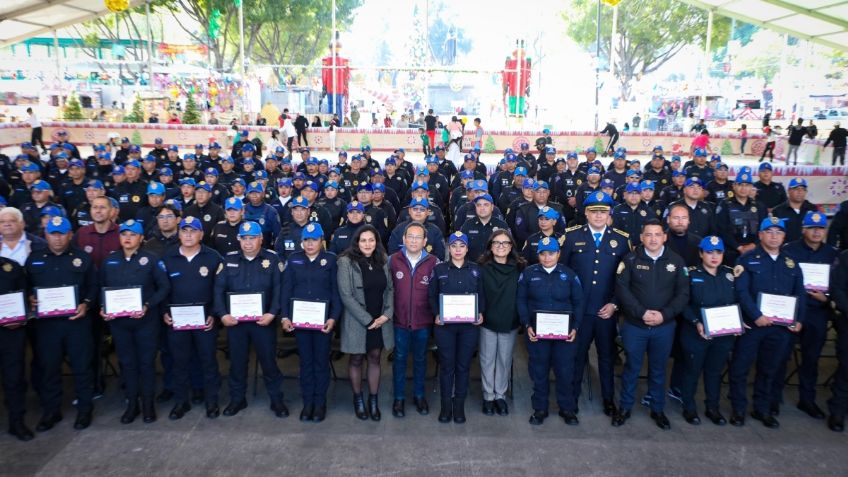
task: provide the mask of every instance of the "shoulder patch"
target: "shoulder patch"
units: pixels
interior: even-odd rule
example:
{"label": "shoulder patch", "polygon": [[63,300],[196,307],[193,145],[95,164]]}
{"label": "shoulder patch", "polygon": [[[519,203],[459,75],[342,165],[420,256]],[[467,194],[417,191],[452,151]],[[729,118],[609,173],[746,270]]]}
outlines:
{"label": "shoulder patch", "polygon": [[558,239],[558,242],[561,247],[564,244],[565,240],[565,234]]}
{"label": "shoulder patch", "polygon": [[627,238],[629,238],[629,233],[623,231],[616,228],[613,228],[612,230],[623,236]]}
{"label": "shoulder patch", "polygon": [[744,267],[741,265],[736,265],[733,269],[733,274],[735,278],[738,278],[744,271]]}

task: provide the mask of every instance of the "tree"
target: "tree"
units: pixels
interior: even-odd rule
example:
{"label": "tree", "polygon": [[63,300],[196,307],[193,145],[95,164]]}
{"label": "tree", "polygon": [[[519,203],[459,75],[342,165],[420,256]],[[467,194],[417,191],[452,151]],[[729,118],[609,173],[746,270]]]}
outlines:
{"label": "tree", "polygon": [[[631,98],[631,87],[634,80],[655,71],[681,51],[685,46],[703,44],[708,14],[703,10],[675,0],[628,0],[618,5],[617,38],[616,74],[620,84],[620,97],[625,100]],[[597,5],[596,0],[572,0],[570,6],[562,16],[567,25],[567,33],[573,40],[591,51],[595,51]],[[613,8],[603,6],[601,17],[601,36],[600,57],[609,60]],[[714,17],[712,45],[715,49],[726,42],[730,21],[723,17]]]}
{"label": "tree", "polygon": [[130,123],[144,123],[144,115],[142,102],[140,96],[136,95],[133,103],[132,110],[130,114],[124,117],[123,122]]}
{"label": "tree", "polygon": [[201,120],[197,105],[194,99],[194,94],[188,94],[185,109],[182,120],[182,124],[199,124]]}
{"label": "tree", "polygon": [[418,5],[415,5],[413,12],[413,26],[411,34],[407,36],[404,50],[407,52],[406,61],[406,66],[414,68],[407,72],[404,85],[404,95],[407,100],[413,103],[417,101],[422,101],[425,96],[424,88],[427,82],[428,72],[416,69],[427,66],[430,62],[430,50],[427,45],[424,22],[422,20],[422,16],[419,11]]}
{"label": "tree", "polygon": [[81,105],[77,96],[75,93],[71,93],[68,97],[65,105],[63,117],[66,120],[74,121],[83,120],[84,116],[82,110]]}

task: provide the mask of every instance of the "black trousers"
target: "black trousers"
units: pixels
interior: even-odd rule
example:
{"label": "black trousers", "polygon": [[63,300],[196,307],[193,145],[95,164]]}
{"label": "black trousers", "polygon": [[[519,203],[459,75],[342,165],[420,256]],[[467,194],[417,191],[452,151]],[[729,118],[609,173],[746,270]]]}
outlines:
{"label": "black trousers", "polygon": [[271,400],[275,401],[283,399],[281,389],[283,376],[276,362],[276,346],[277,338],[275,321],[265,327],[251,322],[242,322],[235,326],[227,328],[230,358],[229,387],[230,398],[234,402],[239,402],[245,400],[247,385],[250,344],[252,343],[256,353],[256,357],[262,369],[262,373],[265,386]]}
{"label": "black trousers", "polygon": [[451,402],[452,397],[463,401],[467,396],[471,363],[473,357],[479,343],[479,328],[471,324],[448,324],[434,327],[434,338],[438,347],[439,361],[439,372],[441,400],[444,406]]}
{"label": "black trousers", "polygon": [[177,403],[187,402],[189,398],[189,378],[193,351],[195,349],[199,358],[203,377],[203,387],[207,404],[217,404],[220,385],[220,377],[217,359],[217,328],[209,331],[201,330],[177,330],[170,329],[168,338],[173,358],[173,388]]}
{"label": "black trousers", "polygon": [[36,127],[32,128],[31,135],[31,143],[35,146],[41,145],[42,150],[47,149],[43,141],[43,131],[42,127]]}
{"label": "black trousers", "polygon": [[87,316],[73,321],[66,318],[47,318],[34,321],[37,331],[36,350],[42,374],[41,395],[41,406],[45,414],[57,412],[61,409],[62,391],[62,368],[63,358],[67,355],[73,373],[75,393],[78,400],[77,408],[81,412],[91,411],[94,388],[92,361],[93,350],[91,321]]}
{"label": "black trousers", "polygon": [[838,362],[838,366],[832,387],[832,396],[827,403],[829,411],[832,415],[839,417],[844,417],[848,412],[848,321],[843,317],[833,320],[837,333],[836,351]]}
{"label": "black trousers", "polygon": [[0,327],[0,373],[2,377],[4,396],[4,402],[8,412],[10,422],[22,419],[25,412],[25,392],[26,388],[24,374],[24,370],[26,333],[24,328],[11,329],[4,327]]}
{"label": "black trousers", "polygon": [[118,318],[110,323],[111,329],[122,374],[126,397],[132,401],[141,395],[143,400],[152,402],[155,392],[156,371],[155,364],[159,327],[159,321],[156,316],[149,314],[141,319],[127,318]]}
{"label": "black trousers", "polygon": [[298,142],[301,147],[308,147],[307,132],[305,129],[303,130],[297,130],[297,134]]}

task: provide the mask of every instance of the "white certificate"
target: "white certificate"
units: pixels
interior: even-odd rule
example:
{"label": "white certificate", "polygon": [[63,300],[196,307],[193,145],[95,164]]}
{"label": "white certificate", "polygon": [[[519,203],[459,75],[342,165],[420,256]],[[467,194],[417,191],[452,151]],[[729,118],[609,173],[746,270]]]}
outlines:
{"label": "white certificate", "polygon": [[76,315],[78,306],[75,286],[62,286],[64,287],[41,288],[36,288],[37,308],[37,318],[66,317]]}
{"label": "white certificate", "polygon": [[204,306],[200,305],[187,305],[185,306],[171,306],[170,311],[172,322],[172,326],[174,330],[197,330],[206,328],[206,315]]}
{"label": "white certificate", "polygon": [[795,322],[797,298],[793,296],[778,295],[765,293],[759,293],[758,300],[758,305],[763,316],[769,317],[774,324],[789,326]]}
{"label": "white certificate", "polygon": [[569,340],[570,328],[570,313],[554,312],[545,312],[541,311],[536,313],[536,324],[535,331],[537,338],[541,339],[556,340]]}
{"label": "white certificate", "polygon": [[130,287],[126,288],[108,288],[104,289],[103,293],[104,313],[110,318],[127,317],[143,313],[142,292],[142,287]]}
{"label": "white certificate", "polygon": [[263,293],[231,293],[228,295],[229,305],[229,314],[238,321],[257,321],[261,319],[263,314]]}
{"label": "white certificate", "polygon": [[730,305],[726,306],[701,308],[703,326],[705,335],[710,338],[720,336],[742,334],[744,331],[741,318],[740,310],[738,305]]}
{"label": "white certificate", "polygon": [[442,322],[446,324],[457,323],[473,323],[478,321],[477,294],[440,294],[440,317]]}
{"label": "white certificate", "polygon": [[0,325],[26,321],[26,310],[24,292],[20,291],[0,295]]}
{"label": "white certificate", "polygon": [[309,301],[292,299],[292,309],[291,318],[294,328],[319,330],[324,328],[327,315],[328,307],[327,302],[319,301]]}
{"label": "white certificate", "polygon": [[802,271],[805,289],[812,291],[828,292],[829,288],[830,268],[832,267],[828,264],[804,263],[798,263]]}

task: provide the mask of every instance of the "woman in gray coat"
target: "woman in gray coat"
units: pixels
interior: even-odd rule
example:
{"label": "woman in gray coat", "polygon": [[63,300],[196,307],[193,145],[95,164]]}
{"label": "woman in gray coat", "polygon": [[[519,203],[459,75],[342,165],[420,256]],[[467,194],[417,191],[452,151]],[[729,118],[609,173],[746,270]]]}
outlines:
{"label": "woman in gray coat", "polygon": [[[354,411],[357,417],[363,420],[370,418],[377,422],[381,417],[378,402],[382,348],[389,350],[394,346],[393,326],[389,323],[393,314],[393,286],[387,262],[387,257],[376,228],[370,225],[363,225],[354,232],[349,248],[338,257],[338,287],[344,309],[341,322],[341,351],[349,354],[349,373],[353,394]],[[366,408],[362,392],[362,366],[366,355],[368,362],[368,382],[370,394]]]}

